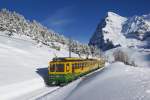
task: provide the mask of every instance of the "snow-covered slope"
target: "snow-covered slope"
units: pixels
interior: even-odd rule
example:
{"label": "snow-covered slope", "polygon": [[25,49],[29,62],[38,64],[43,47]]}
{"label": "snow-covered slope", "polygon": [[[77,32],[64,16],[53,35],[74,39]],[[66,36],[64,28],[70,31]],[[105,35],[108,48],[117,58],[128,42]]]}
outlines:
{"label": "snow-covered slope", "polygon": [[92,50],[96,50],[96,48],[94,49],[92,49],[86,44],[81,43],[75,40],[72,40],[64,36],[59,33],[56,32],[51,29],[48,29],[48,28],[44,26],[40,23],[35,20],[30,21],[26,19],[25,18],[24,16],[18,13],[14,12],[12,12],[6,9],[2,9],[1,11],[0,9],[0,31],[5,32],[3,31],[7,31],[6,35],[10,36],[10,37],[15,35],[13,34],[24,35],[29,36],[29,37],[37,42],[37,43],[44,44],[52,48],[59,50],[63,48],[64,48],[64,44],[67,49],[69,45],[70,45],[72,52],[82,55],[88,55],[92,53],[94,54],[91,54],[96,56],[95,52],[98,52],[96,51],[90,51]]}
{"label": "snow-covered slope", "polygon": [[129,66],[119,62],[115,63],[114,63],[106,67],[103,71],[96,73],[93,75],[89,77],[85,78],[85,80],[79,84],[77,88],[68,95],[65,100],[150,100],[150,77],[150,69],[148,68],[142,68]]}
{"label": "snow-covered slope", "polygon": [[[11,100],[17,97],[36,90],[45,87],[44,79],[43,78],[43,74],[45,74],[47,73],[47,69],[48,63],[51,59],[57,55],[58,56],[63,57],[68,56],[68,51],[65,50],[67,49],[62,49],[59,51],[50,48],[44,45],[40,45],[40,46],[33,40],[30,37],[23,35],[20,36],[16,34],[15,36],[11,37],[4,35],[4,33],[0,32],[0,78],[0,100],[4,100],[11,99]],[[72,54],[73,56],[77,56],[78,55]]]}
{"label": "snow-covered slope", "polygon": [[106,50],[112,48],[116,46],[129,47],[133,46],[148,47],[149,40],[150,34],[150,15],[137,16],[129,17],[130,18],[123,17],[112,12],[108,12],[106,17],[101,21],[97,27],[97,28],[94,34],[90,40],[89,45],[93,45],[98,47],[104,50]]}

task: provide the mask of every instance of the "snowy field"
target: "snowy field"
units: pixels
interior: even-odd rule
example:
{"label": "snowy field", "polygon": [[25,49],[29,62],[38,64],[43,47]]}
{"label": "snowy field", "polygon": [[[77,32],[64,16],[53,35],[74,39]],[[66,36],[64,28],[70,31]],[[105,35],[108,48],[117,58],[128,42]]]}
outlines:
{"label": "snowy field", "polygon": [[[60,57],[60,56],[65,57],[63,56],[68,56],[68,52],[64,49],[60,50],[62,51],[57,51],[53,49],[47,48],[49,47],[43,46],[41,47],[28,37],[26,36],[15,36],[12,38],[5,36],[4,37],[2,32],[1,34],[0,39],[0,85],[0,100],[14,99],[26,94],[38,90],[45,88],[45,84],[43,78],[45,74],[46,72],[47,74],[47,69],[48,63],[52,58],[56,56],[56,55]],[[53,88],[48,88],[52,90],[56,87],[51,87]],[[75,54],[72,55],[76,56]]]}

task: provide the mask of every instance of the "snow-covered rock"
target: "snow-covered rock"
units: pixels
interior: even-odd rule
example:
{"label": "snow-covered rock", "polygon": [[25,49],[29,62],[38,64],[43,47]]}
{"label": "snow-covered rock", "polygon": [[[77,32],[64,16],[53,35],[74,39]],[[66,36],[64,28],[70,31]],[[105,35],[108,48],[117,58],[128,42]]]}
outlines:
{"label": "snow-covered rock", "polygon": [[105,18],[99,23],[95,32],[91,38],[89,44],[89,45],[93,45],[98,47],[99,48],[103,50],[107,50],[109,49],[117,46],[128,47],[148,47],[149,40],[148,39],[150,36],[150,15],[137,16],[129,17],[130,18],[123,17],[112,12],[108,12]]}

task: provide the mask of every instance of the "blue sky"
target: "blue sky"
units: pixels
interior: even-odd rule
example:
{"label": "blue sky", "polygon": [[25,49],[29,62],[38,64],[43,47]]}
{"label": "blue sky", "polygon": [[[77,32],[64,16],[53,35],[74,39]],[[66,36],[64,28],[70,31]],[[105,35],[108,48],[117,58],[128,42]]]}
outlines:
{"label": "blue sky", "polygon": [[34,19],[51,29],[64,35],[68,37],[70,37],[79,41],[83,43],[87,43],[94,32],[96,28],[97,25],[106,14],[108,11],[112,11],[120,15],[124,16],[129,17],[129,16],[146,14],[150,13],[150,0],[0,0],[0,9],[3,8],[7,8],[8,10],[15,11],[25,16],[26,19],[32,20]]}

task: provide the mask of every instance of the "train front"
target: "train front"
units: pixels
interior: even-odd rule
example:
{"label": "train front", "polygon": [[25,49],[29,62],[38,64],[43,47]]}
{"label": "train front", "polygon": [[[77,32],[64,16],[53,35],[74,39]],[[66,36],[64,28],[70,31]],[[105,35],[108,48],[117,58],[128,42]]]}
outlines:
{"label": "train front", "polygon": [[57,61],[51,61],[50,63],[49,61],[48,75],[49,73],[48,84],[51,85],[60,85],[61,83],[65,83],[65,75],[64,77],[65,73],[65,64],[63,62]]}
{"label": "train front", "polygon": [[73,75],[72,74],[72,70],[70,61],[66,60],[68,58],[54,58],[53,61],[49,62],[48,73],[49,74],[48,83],[50,85],[64,85],[68,83],[74,79]]}

